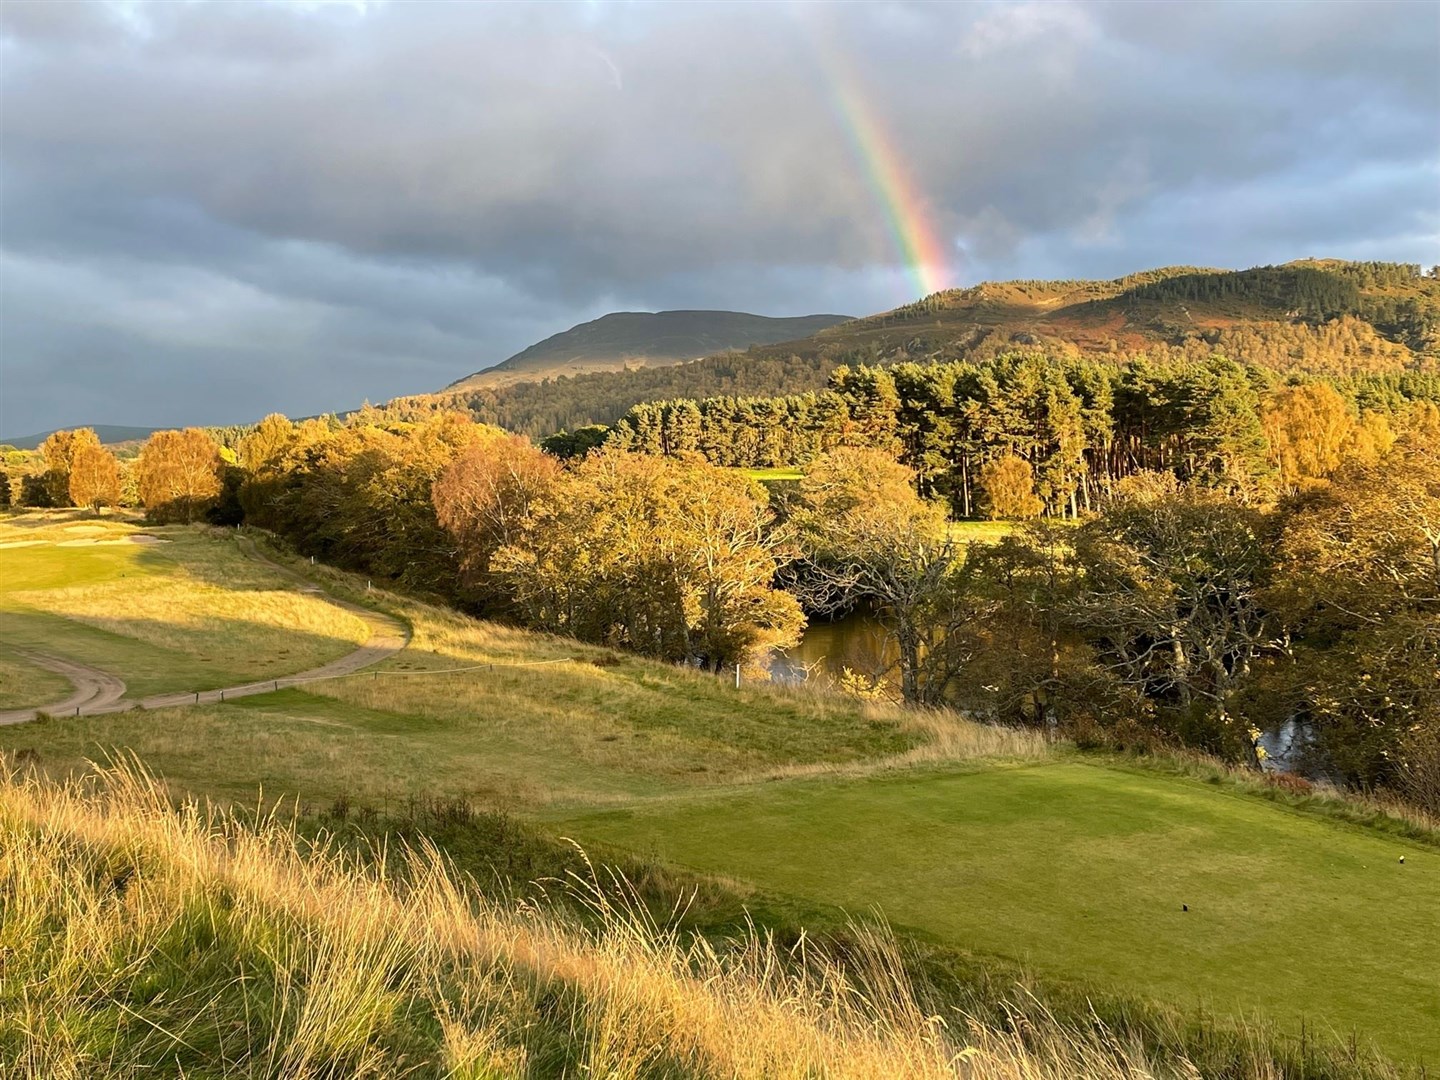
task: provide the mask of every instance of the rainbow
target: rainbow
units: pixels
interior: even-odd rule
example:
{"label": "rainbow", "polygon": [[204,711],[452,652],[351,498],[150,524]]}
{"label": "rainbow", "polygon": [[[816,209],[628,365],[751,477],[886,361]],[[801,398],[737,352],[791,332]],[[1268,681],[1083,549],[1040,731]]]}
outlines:
{"label": "rainbow", "polygon": [[886,218],[898,254],[921,297],[951,287],[947,244],[930,220],[926,200],[906,170],[903,157],[899,154],[867,102],[856,80],[848,76],[845,65],[822,46],[817,50],[831,93],[832,107]]}

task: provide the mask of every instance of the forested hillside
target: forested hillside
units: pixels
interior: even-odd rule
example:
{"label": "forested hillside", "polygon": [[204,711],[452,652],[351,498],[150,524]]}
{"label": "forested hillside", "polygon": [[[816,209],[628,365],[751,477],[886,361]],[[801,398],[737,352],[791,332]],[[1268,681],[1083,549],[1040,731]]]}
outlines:
{"label": "forested hillside", "polygon": [[748,468],[803,466],[838,446],[859,444],[887,452],[915,471],[922,495],[946,497],[955,516],[1031,516],[1013,509],[999,515],[986,507],[986,473],[1007,466],[1027,498],[1038,496],[1033,513],[1074,514],[1136,472],[1163,471],[1251,497],[1292,489],[1362,444],[1387,449],[1399,433],[1419,427],[1440,430],[1440,372],[1408,371],[1337,378],[1289,375],[1224,359],[1111,362],[1014,354],[987,361],[834,368],[824,391],[769,398],[720,397],[639,403],[612,428],[559,434],[543,441],[559,457],[584,453],[600,439],[643,454],[698,455],[717,465]]}
{"label": "forested hillside", "polygon": [[410,399],[397,403],[415,413],[460,405],[477,419],[536,437],[591,424],[612,424],[636,403],[680,398],[769,397],[823,390],[836,366],[991,360],[1010,353],[1039,353],[1055,359],[1095,358],[1118,364],[1141,357],[1159,361],[1199,361],[1214,355],[1287,373],[1297,371],[1342,377],[1432,368],[1440,357],[1440,276],[1411,264],[1307,261],[1236,272],[1185,267],[1161,269],[1109,281],[1013,281],[940,292],[903,308],[828,328],[806,339],[667,367],[593,374]]}
{"label": "forested hillside", "polygon": [[682,310],[656,312],[615,312],[571,328],[531,346],[495,366],[478,371],[454,383],[448,390],[470,390],[554,377],[679,363],[731,350],[800,339],[847,320],[848,316],[822,314],[787,318],[775,318],[739,312]]}

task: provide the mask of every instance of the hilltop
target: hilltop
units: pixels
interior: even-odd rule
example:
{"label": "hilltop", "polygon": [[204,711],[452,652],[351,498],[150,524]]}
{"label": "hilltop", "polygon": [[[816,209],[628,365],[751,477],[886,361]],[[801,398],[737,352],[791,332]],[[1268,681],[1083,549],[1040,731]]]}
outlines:
{"label": "hilltop", "polygon": [[497,386],[548,377],[674,364],[732,350],[804,338],[849,319],[846,315],[821,315],[775,318],[731,311],[680,310],[656,312],[615,312],[573,327],[535,344],[494,366],[474,373],[449,386],[450,391]]}
{"label": "hilltop", "polygon": [[[113,446],[146,440],[157,428],[98,424],[89,426],[96,434],[102,444]],[[10,446],[18,450],[36,450],[55,431],[51,430],[31,435],[8,438],[0,438],[0,445]],[[72,425],[72,429],[88,425]]]}
{"label": "hilltop", "polygon": [[894,310],[826,327],[805,338],[667,367],[589,374],[502,386],[456,384],[447,400],[468,408],[478,419],[537,436],[590,423],[612,423],[638,402],[686,397],[769,396],[823,388],[831,370],[841,364],[984,360],[1009,352],[1040,352],[1055,356],[1096,356],[1122,362],[1143,356],[1161,359],[1203,359],[1215,353],[1279,371],[1339,375],[1427,368],[1440,363],[1440,278],[1416,265],[1309,260],[1241,271],[1183,267],[1157,269],[1106,281],[996,281],[939,293]]}

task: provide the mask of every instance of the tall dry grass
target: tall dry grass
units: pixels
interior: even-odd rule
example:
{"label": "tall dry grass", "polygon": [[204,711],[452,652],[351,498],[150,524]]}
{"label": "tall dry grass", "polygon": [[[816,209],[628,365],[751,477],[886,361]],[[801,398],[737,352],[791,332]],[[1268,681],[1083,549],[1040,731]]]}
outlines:
{"label": "tall dry grass", "polygon": [[878,928],[857,932],[858,945],[844,967],[817,948],[782,951],[757,933],[723,947],[684,939],[669,923],[652,920],[622,882],[599,872],[574,884],[595,917],[578,921],[550,905],[512,902],[459,878],[433,848],[408,851],[406,873],[388,877],[324,844],[307,844],[273,815],[248,820],[192,802],[176,808],[143,770],[129,764],[61,785],[6,768],[0,771],[0,952],[4,965],[0,989],[0,1072],[17,1078],[114,1077],[157,1074],[244,1077],[400,1076],[491,1077],[545,1076],[786,1078],[823,1077],[1105,1078],[1198,1075],[1184,1060],[1158,1065],[1131,1044],[1096,1034],[1074,1035],[1033,1009],[1012,1031],[931,1015],[908,984],[892,940]]}

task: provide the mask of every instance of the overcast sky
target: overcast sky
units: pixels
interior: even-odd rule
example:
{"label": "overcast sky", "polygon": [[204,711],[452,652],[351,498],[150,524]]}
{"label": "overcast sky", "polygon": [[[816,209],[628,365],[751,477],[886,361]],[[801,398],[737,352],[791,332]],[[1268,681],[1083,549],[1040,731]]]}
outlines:
{"label": "overcast sky", "polygon": [[818,5],[345,3],[88,3],[9,0],[0,5],[0,434],[14,436],[79,422],[156,425],[244,422],[276,409],[298,416],[438,388],[556,331],[611,310],[725,307],[767,314],[870,313],[914,298],[885,215],[837,109],[837,79],[873,115],[913,182],[924,217],[949,249],[953,285],[1009,277],[1105,277],[1175,263],[1241,267],[1313,255],[1440,263],[1440,5],[1375,3]]}

